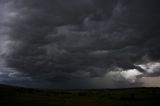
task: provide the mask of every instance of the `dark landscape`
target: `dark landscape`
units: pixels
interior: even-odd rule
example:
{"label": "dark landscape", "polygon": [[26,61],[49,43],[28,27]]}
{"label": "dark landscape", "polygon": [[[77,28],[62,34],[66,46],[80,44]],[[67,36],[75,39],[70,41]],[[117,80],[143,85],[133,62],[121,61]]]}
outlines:
{"label": "dark landscape", "polygon": [[42,90],[26,88],[10,86],[5,85],[1,85],[0,88],[0,105],[3,106],[152,106],[159,105],[160,103],[160,88],[134,88],[116,89],[98,89],[78,90],[79,89],[71,90]]}
{"label": "dark landscape", "polygon": [[160,106],[160,4],[160,0],[0,0],[0,106]]}

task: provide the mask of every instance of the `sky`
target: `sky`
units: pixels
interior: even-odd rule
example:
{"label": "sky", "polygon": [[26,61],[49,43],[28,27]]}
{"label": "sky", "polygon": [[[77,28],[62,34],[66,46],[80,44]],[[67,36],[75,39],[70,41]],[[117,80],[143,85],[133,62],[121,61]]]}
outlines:
{"label": "sky", "polygon": [[63,89],[73,89],[78,88],[82,89],[99,88],[113,88],[148,87],[160,87],[160,39],[160,13],[159,0],[0,0],[0,84],[8,84],[36,88]]}

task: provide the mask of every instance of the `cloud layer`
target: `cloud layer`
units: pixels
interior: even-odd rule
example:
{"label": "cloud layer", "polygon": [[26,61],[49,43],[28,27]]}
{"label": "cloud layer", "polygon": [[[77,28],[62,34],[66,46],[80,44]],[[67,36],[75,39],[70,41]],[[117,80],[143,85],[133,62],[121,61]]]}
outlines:
{"label": "cloud layer", "polygon": [[[159,44],[160,38],[159,34],[160,14],[160,10],[158,5],[159,1],[157,0],[149,1],[151,0],[136,0],[132,1],[120,0],[50,0],[1,0],[1,8],[0,12],[2,13],[0,24],[0,35],[2,46],[0,46],[1,50],[0,54],[4,57],[7,67],[12,68],[18,72],[31,78],[35,83],[40,81],[48,83],[48,86],[65,88],[66,86],[73,87],[81,87],[82,85],[87,87],[92,86],[97,86],[98,79],[102,80],[98,81],[105,83],[102,79],[107,77],[106,82],[109,86],[123,87],[124,86],[135,86],[140,84],[138,82],[134,85],[128,80],[120,82],[125,84],[118,85],[118,83],[114,81],[110,82],[111,76],[108,75],[109,72],[119,69],[124,70],[136,70],[143,73],[147,73],[147,70],[140,66],[142,64],[147,64],[151,62],[159,62],[160,56],[160,48]],[[149,61],[145,59],[148,55]],[[120,78],[117,80],[124,80]]]}

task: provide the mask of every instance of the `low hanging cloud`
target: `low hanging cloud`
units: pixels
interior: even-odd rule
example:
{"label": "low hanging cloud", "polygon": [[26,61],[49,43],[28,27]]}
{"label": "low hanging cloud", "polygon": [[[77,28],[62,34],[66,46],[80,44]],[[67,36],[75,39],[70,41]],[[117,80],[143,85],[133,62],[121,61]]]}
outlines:
{"label": "low hanging cloud", "polygon": [[[34,82],[43,82],[51,88],[58,87],[65,88],[66,86],[73,87],[81,87],[83,84],[86,88],[100,86],[98,83],[102,82],[103,87],[127,87],[138,86],[141,84],[135,80],[135,84],[128,80],[127,74],[123,72],[115,75],[123,76],[117,80],[111,77],[109,73],[120,68],[119,72],[129,70],[142,73],[146,74],[149,72],[140,65],[151,63],[151,61],[159,63],[160,55],[160,48],[159,43],[160,39],[159,34],[159,23],[160,16],[159,11],[158,0],[148,1],[150,0],[142,0],[140,1],[136,0],[132,1],[118,0],[51,0],[0,0],[0,11],[2,14],[0,24],[0,45],[0,52],[1,56],[5,62],[6,66],[13,69],[17,72],[26,76]],[[149,60],[143,59],[147,55],[151,59]],[[121,85],[118,85],[118,80],[122,80]],[[134,79],[133,76],[128,76],[132,79]],[[42,86],[42,84],[37,84],[37,86]],[[135,74],[136,77],[139,74]]]}

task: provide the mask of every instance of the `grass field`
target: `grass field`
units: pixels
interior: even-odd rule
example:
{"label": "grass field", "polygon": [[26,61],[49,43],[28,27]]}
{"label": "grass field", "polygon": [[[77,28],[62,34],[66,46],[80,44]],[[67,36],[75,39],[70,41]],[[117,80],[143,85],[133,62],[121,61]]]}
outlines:
{"label": "grass field", "polygon": [[160,88],[141,88],[123,89],[113,89],[93,90],[44,90],[28,89],[17,87],[16,87],[1,85],[0,88],[0,106],[155,106],[155,105],[159,106],[160,104]]}

